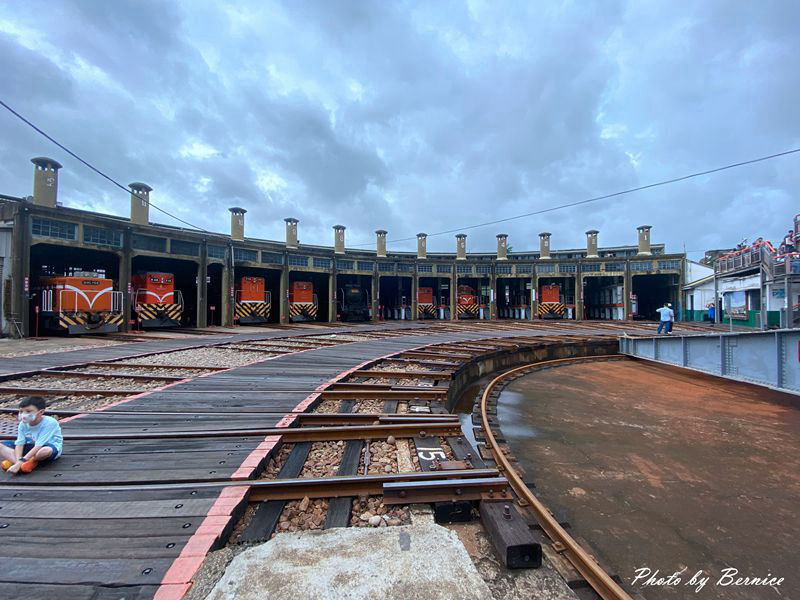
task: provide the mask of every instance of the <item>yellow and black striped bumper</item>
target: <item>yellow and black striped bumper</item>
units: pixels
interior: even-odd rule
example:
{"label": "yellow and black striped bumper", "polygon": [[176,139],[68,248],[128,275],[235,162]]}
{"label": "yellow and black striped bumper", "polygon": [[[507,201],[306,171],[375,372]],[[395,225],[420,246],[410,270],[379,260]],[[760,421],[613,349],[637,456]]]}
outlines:
{"label": "yellow and black striped bumper", "polygon": [[254,301],[255,302],[236,302],[235,307],[235,319],[242,323],[260,323],[267,322],[269,318],[271,310],[271,303]]}
{"label": "yellow and black striped bumper", "polygon": [[418,318],[431,318],[435,317],[435,307],[431,304],[418,304]]}
{"label": "yellow and black striped bumper", "polygon": [[538,306],[537,312],[539,316],[547,316],[547,315],[563,317],[566,311],[564,303],[540,303]]}
{"label": "yellow and black striped bumper", "polygon": [[93,313],[77,312],[74,313],[58,313],[58,324],[60,328],[66,329],[68,333],[74,335],[88,333],[110,333],[120,331],[125,316],[120,312]]}
{"label": "yellow and black striped bumper", "polygon": [[183,308],[181,304],[161,303],[154,303],[150,304],[141,304],[137,305],[138,311],[138,318],[142,327],[162,327],[179,326],[181,321]]}
{"label": "yellow and black striped bumper", "polygon": [[457,304],[457,318],[477,318],[479,312],[479,308],[477,304]]}
{"label": "yellow and black striped bumper", "polygon": [[289,316],[291,321],[316,320],[317,316],[317,306],[312,303],[290,303],[289,310]]}

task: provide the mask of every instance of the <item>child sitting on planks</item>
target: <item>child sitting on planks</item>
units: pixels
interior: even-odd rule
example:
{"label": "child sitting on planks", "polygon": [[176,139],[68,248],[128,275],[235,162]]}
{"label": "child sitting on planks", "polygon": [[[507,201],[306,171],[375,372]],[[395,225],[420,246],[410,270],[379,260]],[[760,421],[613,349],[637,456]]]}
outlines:
{"label": "child sitting on planks", "polygon": [[4,459],[2,463],[2,469],[10,474],[15,474],[19,471],[30,473],[41,463],[47,463],[58,459],[62,452],[63,437],[58,421],[52,417],[43,415],[46,405],[44,398],[40,397],[28,397],[20,400],[18,417],[19,421],[17,439],[13,442],[4,440],[0,446],[0,456]]}

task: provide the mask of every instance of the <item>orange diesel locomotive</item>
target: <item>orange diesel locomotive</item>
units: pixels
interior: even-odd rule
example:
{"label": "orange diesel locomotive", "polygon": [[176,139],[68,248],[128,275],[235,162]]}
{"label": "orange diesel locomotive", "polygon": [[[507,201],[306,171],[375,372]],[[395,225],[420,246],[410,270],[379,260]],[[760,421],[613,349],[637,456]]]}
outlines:
{"label": "orange diesel locomotive", "polygon": [[418,290],[418,319],[435,319],[435,310],[433,296],[433,288],[429,287],[420,287]]}
{"label": "orange diesel locomotive", "polygon": [[265,290],[266,283],[264,277],[242,276],[235,281],[235,318],[241,324],[256,324],[268,322],[271,309],[271,293]]}
{"label": "orange diesel locomotive", "polygon": [[541,296],[537,311],[540,318],[555,319],[559,319],[564,318],[566,310],[565,305],[561,298],[561,286],[558,284],[549,284],[541,286]]}
{"label": "orange diesel locomotive", "polygon": [[183,311],[183,301],[181,292],[174,289],[174,275],[170,273],[156,272],[139,272],[132,277],[132,307],[137,315],[141,327],[145,328],[166,327],[180,327]]}
{"label": "orange diesel locomotive", "polygon": [[291,282],[289,289],[289,318],[291,322],[311,321],[315,321],[317,317],[318,307],[318,303],[316,295],[314,291],[312,282],[304,281]]}
{"label": "orange diesel locomotive", "polygon": [[457,319],[467,319],[478,318],[479,312],[479,308],[475,291],[471,286],[463,285],[459,285],[457,288]]}
{"label": "orange diesel locomotive", "polygon": [[40,277],[37,286],[34,290],[39,300],[40,317],[43,329],[65,332],[73,335],[91,333],[110,333],[119,331],[124,319],[122,307],[122,293],[113,289],[113,281],[95,272],[76,271],[69,275],[50,275]]}

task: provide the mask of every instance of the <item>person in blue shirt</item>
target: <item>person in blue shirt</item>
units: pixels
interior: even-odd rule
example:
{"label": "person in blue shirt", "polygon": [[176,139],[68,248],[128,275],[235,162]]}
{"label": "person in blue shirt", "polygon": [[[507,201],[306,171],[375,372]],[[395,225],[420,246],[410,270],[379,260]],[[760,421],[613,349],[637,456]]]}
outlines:
{"label": "person in blue shirt", "polygon": [[707,307],[707,315],[711,325],[713,326],[715,322],[715,307],[713,303],[709,303]]}
{"label": "person in blue shirt", "polygon": [[44,415],[46,404],[44,399],[40,397],[27,397],[20,402],[18,417],[19,421],[17,437],[15,441],[3,441],[0,445],[0,457],[2,457],[2,469],[10,474],[15,474],[20,471],[24,473],[30,473],[40,464],[46,463],[56,460],[62,454],[63,438],[60,426],[57,420],[52,417]]}
{"label": "person in blue shirt", "polygon": [[661,334],[663,330],[667,335],[671,334],[672,324],[674,320],[674,313],[669,303],[665,303],[663,307],[656,310],[660,315],[660,323],[658,329],[658,334]]}

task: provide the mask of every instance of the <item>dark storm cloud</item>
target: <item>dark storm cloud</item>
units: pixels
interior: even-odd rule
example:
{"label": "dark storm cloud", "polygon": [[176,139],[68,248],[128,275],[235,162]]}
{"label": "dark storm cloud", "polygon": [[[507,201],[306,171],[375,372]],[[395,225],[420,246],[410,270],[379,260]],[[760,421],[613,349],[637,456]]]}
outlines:
{"label": "dark storm cloud", "polygon": [[[204,228],[227,232],[227,208],[238,204],[248,209],[247,234],[281,240],[285,215],[298,217],[303,242],[330,244],[334,222],[348,225],[348,243],[373,242],[376,227],[390,230],[389,239],[445,230],[532,211],[800,145],[796,109],[800,88],[795,71],[800,42],[800,4],[787,2],[745,3],[712,2],[683,6],[629,2],[568,3],[400,2],[109,2],[78,0],[58,3],[7,3],[0,6],[0,70],[3,74],[2,98],[70,147],[124,183],[140,179],[154,186],[153,202]],[[554,247],[581,247],[586,229],[599,228],[601,244],[634,243],[637,224],[654,224],[654,240],[676,250],[701,250],[763,235],[775,239],[788,227],[800,182],[797,156],[586,206],[469,231],[468,249],[491,251],[497,231],[507,232],[514,249],[536,248],[538,231],[552,230]],[[127,215],[127,197],[6,115],[0,115],[0,192],[18,195],[31,193],[30,156],[50,155],[62,162],[61,200],[70,205]],[[453,235],[429,240],[430,250],[453,250]],[[411,241],[389,247],[411,249]]]}

